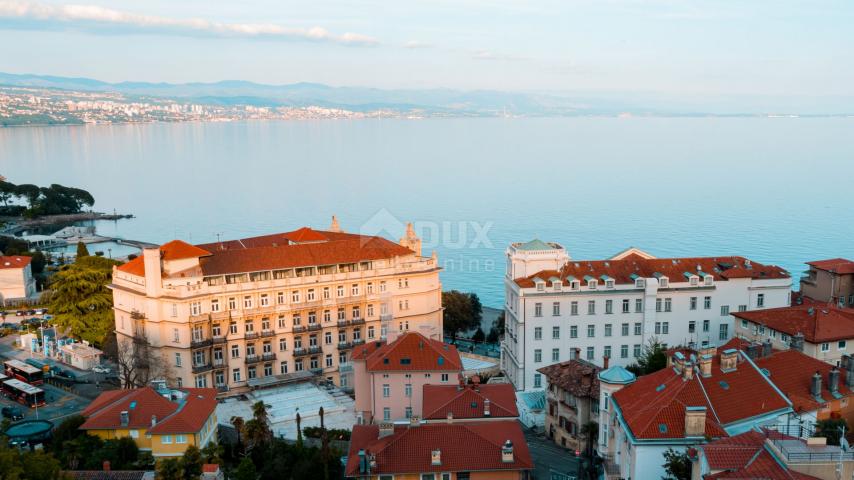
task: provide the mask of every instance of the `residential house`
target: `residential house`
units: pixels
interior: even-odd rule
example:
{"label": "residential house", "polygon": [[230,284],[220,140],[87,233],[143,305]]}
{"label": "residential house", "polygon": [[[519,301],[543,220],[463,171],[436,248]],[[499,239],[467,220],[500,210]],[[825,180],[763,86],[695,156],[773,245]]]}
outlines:
{"label": "residential house", "polygon": [[428,384],[455,385],[462,371],[462,362],[456,347],[428,337],[416,332],[405,332],[398,337],[395,332],[390,332],[388,344],[381,340],[373,341],[355,348],[352,355],[356,413],[359,423],[388,422],[422,416],[423,387]]}
{"label": "residential house", "polygon": [[427,384],[423,386],[423,418],[427,423],[445,422],[449,420],[472,421],[491,420],[489,421],[517,419],[519,414],[516,404],[516,397],[515,390],[511,384],[503,383],[481,384],[479,378],[475,376],[469,384],[465,384],[463,378],[458,385],[447,385]]}
{"label": "residential house", "polygon": [[846,307],[850,308],[854,307],[854,261],[839,258],[808,262],[809,268],[805,276],[800,278],[800,289],[803,294],[815,300],[837,305],[842,308]]}
{"label": "residential house", "polygon": [[[586,360],[575,359],[537,369],[547,380],[547,398],[548,408],[545,417],[545,428],[547,436],[561,446],[578,451],[584,450],[592,436],[590,431],[585,431],[585,427],[589,428],[591,423],[599,421],[599,374],[602,368]],[[607,369],[607,359],[605,363]]]}

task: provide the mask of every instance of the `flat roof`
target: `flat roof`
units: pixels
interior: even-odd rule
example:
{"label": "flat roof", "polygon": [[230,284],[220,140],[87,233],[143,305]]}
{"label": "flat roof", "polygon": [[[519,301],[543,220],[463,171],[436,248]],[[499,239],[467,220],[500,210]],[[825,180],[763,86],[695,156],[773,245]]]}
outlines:
{"label": "flat roof", "polygon": [[41,389],[33,386],[25,382],[15,379],[11,379],[3,382],[5,384],[11,386],[20,390],[28,394],[35,394],[44,391]]}
{"label": "flat roof", "polygon": [[41,372],[42,370],[16,359],[10,359],[12,360],[7,360],[4,364],[10,367],[16,368],[21,370],[26,373],[34,373]]}

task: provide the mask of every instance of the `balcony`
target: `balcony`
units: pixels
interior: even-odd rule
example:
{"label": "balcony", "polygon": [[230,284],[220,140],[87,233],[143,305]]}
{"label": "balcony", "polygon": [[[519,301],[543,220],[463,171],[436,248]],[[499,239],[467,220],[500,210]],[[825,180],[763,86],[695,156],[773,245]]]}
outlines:
{"label": "balcony", "polygon": [[313,355],[322,353],[322,348],[319,346],[310,346],[308,350],[308,354]]}
{"label": "balcony", "polygon": [[322,368],[312,368],[308,370],[315,375],[322,375],[323,371]]}
{"label": "balcony", "polygon": [[228,391],[229,389],[230,388],[226,385],[217,385],[216,388],[218,391],[219,392],[223,393]]}
{"label": "balcony", "polygon": [[244,335],[244,339],[249,340],[256,339],[260,336],[258,332],[253,332],[255,331],[251,332],[246,332]]}
{"label": "balcony", "polygon": [[318,323],[310,323],[308,326],[308,331],[315,331],[320,330],[322,329],[322,325]]}
{"label": "balcony", "polygon": [[306,327],[301,325],[294,325],[293,328],[293,333],[301,333],[306,331]]}
{"label": "balcony", "polygon": [[222,344],[226,343],[226,337],[222,336],[216,336],[212,337],[212,343],[215,344]]}
{"label": "balcony", "polygon": [[338,345],[338,349],[341,350],[345,350],[353,348],[353,344],[350,342],[344,341],[346,342],[339,342]]}
{"label": "balcony", "polygon": [[208,339],[194,339],[192,340],[190,345],[192,349],[203,348],[209,347],[211,346],[213,342],[211,338],[206,338]]}
{"label": "balcony", "polygon": [[361,325],[365,323],[365,319],[363,318],[355,318],[357,319],[353,319],[351,322],[352,325]]}
{"label": "balcony", "polygon": [[350,321],[346,320],[338,320],[337,322],[337,326],[340,327],[345,327],[349,325],[350,325]]}
{"label": "balcony", "polygon": [[351,342],[354,346],[361,345],[365,343],[365,340],[363,339],[355,339]]}
{"label": "balcony", "polygon": [[209,371],[213,368],[211,363],[207,362],[209,363],[199,364],[193,365],[192,370],[193,373],[196,374],[204,373]]}
{"label": "balcony", "polygon": [[276,353],[266,353],[261,355],[247,355],[245,362],[247,364],[253,364],[261,362],[272,361],[276,359]]}
{"label": "balcony", "polygon": [[339,373],[344,374],[353,372],[353,364],[350,362],[347,362],[339,364]]}
{"label": "balcony", "polygon": [[214,359],[213,362],[213,368],[216,369],[223,369],[227,367],[227,361],[224,359]]}
{"label": "balcony", "polygon": [[295,357],[308,355],[308,351],[307,349],[302,347],[298,347],[293,349],[293,354]]}
{"label": "balcony", "polygon": [[271,337],[276,335],[274,334],[276,334],[274,330],[262,330],[261,333],[261,337]]}

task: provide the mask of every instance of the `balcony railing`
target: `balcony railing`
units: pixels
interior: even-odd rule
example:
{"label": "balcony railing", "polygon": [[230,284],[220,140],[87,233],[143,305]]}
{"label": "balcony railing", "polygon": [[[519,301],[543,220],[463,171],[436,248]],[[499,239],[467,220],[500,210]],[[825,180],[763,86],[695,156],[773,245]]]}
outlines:
{"label": "balcony railing", "polygon": [[351,324],[349,320],[338,320],[337,322],[337,326],[340,327],[345,327]]}
{"label": "balcony railing", "polygon": [[261,332],[261,336],[264,337],[271,337],[276,335],[274,334],[276,334],[274,330],[262,330]]}
{"label": "balcony railing", "polygon": [[323,372],[322,368],[312,368],[308,370],[315,375],[321,375]]}
{"label": "balcony railing", "polygon": [[320,330],[322,329],[322,325],[318,323],[310,323],[308,326],[308,331],[315,331]]}
{"label": "balcony railing", "polygon": [[244,339],[248,340],[255,339],[259,338],[259,334],[260,333],[252,331],[254,332],[246,332],[244,335]]}
{"label": "balcony railing", "polygon": [[206,372],[212,370],[212,364],[208,362],[209,363],[199,364],[193,365],[192,370],[194,374],[197,374]]}
{"label": "balcony railing", "polygon": [[350,342],[346,341],[344,342],[339,342],[338,345],[338,349],[341,350],[345,350],[353,348],[353,344]]}
{"label": "balcony railing", "polygon": [[226,392],[230,389],[229,388],[227,385],[217,385],[216,388],[220,393]]}
{"label": "balcony railing", "polygon": [[222,344],[226,343],[226,337],[222,336],[216,336],[212,337],[212,343],[215,344]]}
{"label": "balcony railing", "polygon": [[308,350],[307,349],[302,347],[298,347],[293,349],[293,354],[295,357],[299,356],[303,356],[308,354]]}
{"label": "balcony railing", "polygon": [[228,364],[226,360],[224,358],[222,359],[214,359],[212,364],[214,369],[221,369],[226,368]]}
{"label": "balcony railing", "polygon": [[354,325],[360,325],[365,323],[365,319],[363,318],[356,318],[351,320],[351,324]]}
{"label": "balcony railing", "polygon": [[306,327],[302,325],[294,325],[293,328],[293,333],[301,333],[306,331]]}
{"label": "balcony railing", "polygon": [[363,339],[354,339],[352,342],[354,346],[361,345],[365,343],[365,340]]}
{"label": "balcony railing", "polygon": [[353,364],[350,362],[347,362],[339,364],[339,373],[349,373],[353,372]]}
{"label": "balcony railing", "polygon": [[246,364],[251,364],[268,361],[272,361],[276,359],[276,353],[266,353],[261,355],[251,355],[247,356],[245,360]]}
{"label": "balcony railing", "polygon": [[211,346],[213,342],[211,338],[206,338],[208,339],[193,339],[191,342],[191,348],[203,348]]}
{"label": "balcony railing", "polygon": [[315,355],[313,354],[318,354],[322,353],[322,348],[319,346],[310,346],[308,350],[308,354]]}

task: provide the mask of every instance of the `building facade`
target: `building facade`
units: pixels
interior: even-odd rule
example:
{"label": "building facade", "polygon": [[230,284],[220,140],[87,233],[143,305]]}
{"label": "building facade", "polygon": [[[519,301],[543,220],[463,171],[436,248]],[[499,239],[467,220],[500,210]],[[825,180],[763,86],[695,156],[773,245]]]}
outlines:
{"label": "building facade", "polygon": [[640,355],[645,344],[654,338],[667,345],[702,345],[723,343],[733,336],[731,311],[788,306],[790,301],[791,277],[780,267],[763,265],[741,257],[658,258],[637,249],[629,249],[607,260],[573,261],[561,245],[534,240],[529,242],[512,244],[506,251],[505,333],[501,350],[501,367],[518,390],[542,389],[546,386],[541,375],[536,370],[546,365],[571,359],[571,352],[578,347],[582,359],[601,365],[603,357],[609,357],[612,365],[630,365]]}
{"label": "building facade", "polygon": [[215,387],[222,392],[250,387],[259,382],[269,385],[296,372],[309,371],[346,388],[352,380],[351,352],[355,346],[383,339],[389,331],[442,332],[441,287],[437,257],[421,257],[421,243],[410,227],[398,244],[380,237],[343,233],[335,220],[330,231],[317,231],[306,227],[290,232],[195,246],[176,240],[155,248],[145,248],[142,256],[114,269],[112,286],[117,336],[122,349],[143,341],[152,355],[161,360],[162,375],[178,386]]}
{"label": "building facade", "polygon": [[35,280],[32,274],[31,261],[31,257],[27,256],[0,256],[0,305],[4,305],[7,300],[19,300],[33,297],[36,293],[36,285]]}
{"label": "building facade", "polygon": [[577,359],[564,362],[537,369],[547,380],[546,399],[548,406],[545,416],[545,428],[547,436],[557,444],[580,453],[588,448],[592,448],[596,446],[588,443],[592,437],[592,424],[599,421],[599,379],[600,367],[588,361]]}
{"label": "building facade", "polygon": [[806,296],[818,301],[837,305],[841,308],[854,308],[854,261],[840,258],[808,262],[809,269],[800,280],[800,291]]}

